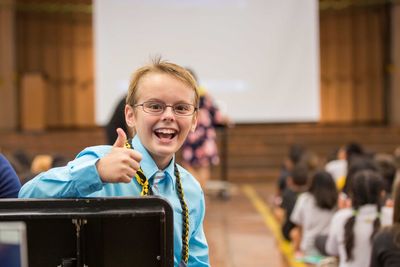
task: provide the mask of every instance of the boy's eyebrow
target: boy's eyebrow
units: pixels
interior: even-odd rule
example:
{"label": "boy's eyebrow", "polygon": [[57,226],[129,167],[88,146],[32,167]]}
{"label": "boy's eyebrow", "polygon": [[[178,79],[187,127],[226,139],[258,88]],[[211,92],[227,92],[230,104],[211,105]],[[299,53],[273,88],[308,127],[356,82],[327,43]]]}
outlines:
{"label": "boy's eyebrow", "polygon": [[[160,102],[165,104],[169,104],[162,100],[157,98],[150,98],[146,100],[144,100],[141,102],[137,102],[138,104],[146,102],[154,101],[155,102]],[[184,100],[178,100],[173,103],[174,104],[180,103],[191,104],[193,105],[194,104],[190,103],[190,100],[189,102]]]}

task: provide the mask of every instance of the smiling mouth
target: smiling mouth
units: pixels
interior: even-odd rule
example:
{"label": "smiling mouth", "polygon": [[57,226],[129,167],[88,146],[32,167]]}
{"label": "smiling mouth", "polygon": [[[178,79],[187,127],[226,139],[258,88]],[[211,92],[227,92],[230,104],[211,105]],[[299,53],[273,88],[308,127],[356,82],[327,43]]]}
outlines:
{"label": "smiling mouth", "polygon": [[163,139],[172,139],[177,135],[177,131],[172,129],[158,129],[154,131],[154,133],[158,138]]}

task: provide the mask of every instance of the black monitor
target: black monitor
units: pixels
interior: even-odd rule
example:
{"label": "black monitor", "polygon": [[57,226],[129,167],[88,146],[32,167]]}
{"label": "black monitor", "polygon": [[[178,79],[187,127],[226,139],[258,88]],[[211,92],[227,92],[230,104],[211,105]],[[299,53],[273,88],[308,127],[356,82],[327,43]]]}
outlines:
{"label": "black monitor", "polygon": [[116,267],[131,267],[174,266],[173,241],[173,212],[171,206],[166,200],[155,196],[140,198],[96,198],[74,199],[46,199],[42,200],[30,199],[12,199],[0,201],[0,222],[14,222],[25,225],[28,260],[28,267]]}

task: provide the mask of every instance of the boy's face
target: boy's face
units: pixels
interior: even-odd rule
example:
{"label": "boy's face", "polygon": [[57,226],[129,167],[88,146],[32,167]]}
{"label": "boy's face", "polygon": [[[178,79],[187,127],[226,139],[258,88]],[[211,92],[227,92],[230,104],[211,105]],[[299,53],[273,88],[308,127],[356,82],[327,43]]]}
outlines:
{"label": "boy's face", "polygon": [[[126,122],[129,127],[134,127],[138,136],[143,144],[152,156],[159,168],[165,168],[175,153],[182,145],[190,131],[195,129],[197,121],[197,112],[189,116],[179,116],[174,113],[171,107],[167,107],[163,113],[158,115],[145,113],[142,106],[132,107],[127,105],[125,109]],[[162,73],[150,73],[143,76],[138,85],[137,98],[136,104],[141,104],[147,101],[158,101],[170,105],[181,103],[194,104],[195,94],[193,89],[172,76]]]}

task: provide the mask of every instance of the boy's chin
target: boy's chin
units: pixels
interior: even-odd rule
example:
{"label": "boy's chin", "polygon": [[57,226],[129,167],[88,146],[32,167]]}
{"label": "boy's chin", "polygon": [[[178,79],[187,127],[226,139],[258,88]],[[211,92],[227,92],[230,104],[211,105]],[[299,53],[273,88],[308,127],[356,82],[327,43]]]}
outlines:
{"label": "boy's chin", "polygon": [[164,146],[162,145],[156,146],[155,151],[157,151],[157,154],[161,156],[168,157],[175,154],[179,149],[179,147],[175,144],[176,145]]}
{"label": "boy's chin", "polygon": [[178,140],[171,140],[171,142],[160,142],[160,140],[157,140],[157,142],[153,143],[153,151],[160,155],[168,155],[173,154],[178,151],[180,146],[179,145],[177,141]]}

